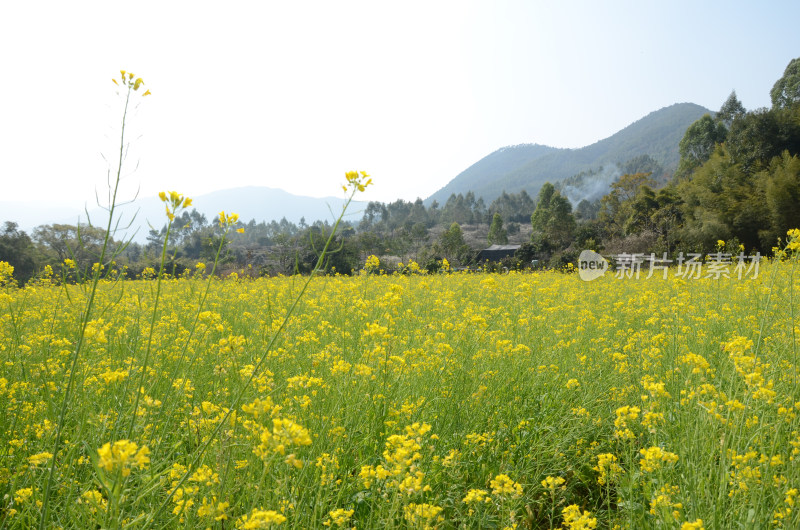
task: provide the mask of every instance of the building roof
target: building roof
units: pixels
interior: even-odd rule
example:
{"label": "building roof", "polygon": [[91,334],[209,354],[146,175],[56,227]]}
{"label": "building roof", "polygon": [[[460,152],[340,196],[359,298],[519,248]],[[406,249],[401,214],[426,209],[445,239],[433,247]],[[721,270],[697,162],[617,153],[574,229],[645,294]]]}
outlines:
{"label": "building roof", "polygon": [[491,246],[480,251],[476,258],[478,262],[489,261],[495,262],[514,255],[521,245],[491,245]]}
{"label": "building roof", "polygon": [[483,250],[486,251],[496,251],[503,250],[508,251],[512,250],[515,251],[519,249],[522,245],[500,245],[494,244]]}

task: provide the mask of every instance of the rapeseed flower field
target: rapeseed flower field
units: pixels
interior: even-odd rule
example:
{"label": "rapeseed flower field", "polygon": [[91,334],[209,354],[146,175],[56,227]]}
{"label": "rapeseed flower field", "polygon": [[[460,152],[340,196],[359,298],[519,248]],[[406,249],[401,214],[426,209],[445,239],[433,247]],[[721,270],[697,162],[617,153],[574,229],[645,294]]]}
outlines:
{"label": "rapeseed flower field", "polygon": [[[696,278],[667,271],[649,278],[609,274],[585,283],[575,271],[488,273],[451,273],[445,260],[440,274],[428,275],[413,261],[393,275],[380,270],[380,260],[371,255],[358,275],[259,278],[219,277],[215,271],[226,234],[237,229],[237,214],[220,212],[218,221],[223,233],[213,265],[200,263],[178,278],[164,271],[170,232],[177,213],[193,202],[175,191],[160,193],[168,221],[159,270],[147,268],[139,279],[129,281],[113,262],[118,250],[111,241],[124,152],[126,115],[144,81],[122,70],[115,82],[124,103],[118,168],[109,189],[107,236],[97,263],[85,272],[66,258],[59,279],[48,266],[36,280],[17,287],[12,266],[0,260],[0,528],[482,528],[486,529],[797,528],[800,524],[800,396],[798,392],[797,258],[800,230],[791,230],[785,249],[755,275]],[[368,173],[350,171],[343,189],[350,199],[372,183]],[[342,216],[319,254],[322,263]]]}
{"label": "rapeseed flower field", "polygon": [[[471,273],[388,275],[374,270],[354,276],[320,276],[305,286],[306,278],[218,279],[199,267],[185,277],[156,280],[117,280],[112,274],[98,282],[91,319],[82,319],[90,291],[86,284],[62,284],[46,276],[21,288],[12,286],[13,270],[1,266],[0,309],[0,527],[26,528],[40,524],[49,474],[53,469],[48,526],[135,528],[666,528],[799,527],[800,438],[796,259],[763,263],[757,278],[603,278],[583,283],[575,273],[547,272],[496,274]],[[69,383],[71,359],[80,336],[83,344],[63,422],[60,450],[53,451],[62,397]]]}

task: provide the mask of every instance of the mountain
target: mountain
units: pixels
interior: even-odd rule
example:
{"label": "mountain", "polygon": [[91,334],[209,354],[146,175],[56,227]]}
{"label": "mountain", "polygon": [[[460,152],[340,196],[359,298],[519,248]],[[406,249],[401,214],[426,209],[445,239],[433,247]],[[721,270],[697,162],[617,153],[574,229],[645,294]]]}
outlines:
{"label": "mountain", "polygon": [[[345,199],[332,197],[318,198],[294,195],[279,189],[264,187],[249,186],[227,189],[193,197],[192,208],[205,215],[212,222],[222,210],[237,213],[241,221],[247,223],[252,219],[258,222],[278,221],[285,217],[289,222],[298,223],[303,216],[309,225],[318,220],[333,222],[341,212]],[[48,208],[39,207],[34,203],[24,203],[0,202],[0,223],[8,220],[17,222],[20,228],[30,234],[35,226],[55,223],[76,224],[80,218],[81,223],[86,223],[86,213],[80,210],[52,205]],[[138,198],[134,203],[121,206],[118,210],[122,221],[120,227],[134,221],[125,231],[129,234],[136,232],[134,240],[140,242],[145,240],[151,225],[159,230],[166,222],[163,203],[156,197]],[[359,221],[367,203],[354,201],[350,205],[345,220]],[[88,212],[93,224],[105,227],[106,211],[96,208]]]}
{"label": "mountain", "polygon": [[598,171],[600,167],[619,166],[636,157],[648,155],[666,170],[673,171],[679,160],[678,145],[689,125],[711,110],[692,103],[678,103],[651,113],[608,138],[579,149],[561,149],[535,144],[526,144],[502,148],[481,159],[458,175],[445,186],[427,199],[424,203],[429,204],[435,200],[443,205],[452,194],[472,192],[488,204],[503,192],[516,193],[525,189],[533,198],[537,195],[540,188],[546,181],[553,183],[582,172]]}

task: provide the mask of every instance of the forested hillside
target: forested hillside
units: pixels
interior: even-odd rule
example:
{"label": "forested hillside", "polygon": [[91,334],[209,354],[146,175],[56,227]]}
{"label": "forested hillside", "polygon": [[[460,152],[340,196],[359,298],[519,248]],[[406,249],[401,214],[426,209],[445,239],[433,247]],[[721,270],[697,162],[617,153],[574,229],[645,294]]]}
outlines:
{"label": "forested hillside", "polygon": [[435,201],[444,202],[452,194],[472,192],[478,197],[489,203],[503,192],[516,193],[523,190],[534,196],[545,182],[555,182],[583,172],[593,171],[603,166],[621,165],[634,158],[647,155],[667,170],[674,170],[680,158],[678,144],[688,126],[710,110],[692,103],[680,103],[653,112],[610,137],[580,149],[558,149],[535,145],[506,147],[492,153],[457,176],[448,184],[425,201],[427,205]]}

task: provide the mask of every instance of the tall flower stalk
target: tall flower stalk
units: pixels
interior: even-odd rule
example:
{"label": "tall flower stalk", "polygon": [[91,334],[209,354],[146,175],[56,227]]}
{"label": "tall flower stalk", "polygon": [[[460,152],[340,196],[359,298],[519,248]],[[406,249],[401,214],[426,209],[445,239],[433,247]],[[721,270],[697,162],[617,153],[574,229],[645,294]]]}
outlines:
{"label": "tall flower stalk", "polygon": [[[120,81],[112,79],[115,85],[123,89],[124,97],[124,104],[121,121],[119,152],[115,178],[110,185],[111,191],[109,195],[108,218],[103,244],[98,262],[100,266],[92,268],[91,284],[79,327],[78,336],[69,363],[69,376],[62,400],[57,422],[50,466],[46,485],[44,490],[39,528],[43,529],[47,526],[50,496],[57,467],[59,453],[61,449],[63,433],[67,412],[75,383],[79,359],[84,345],[87,326],[91,319],[99,283],[102,273],[102,266],[106,261],[107,256],[111,254],[111,235],[115,220],[115,212],[126,148],[126,129],[129,107],[132,97],[139,94],[139,90],[144,84],[143,80],[132,73],[121,70]],[[151,91],[147,90],[141,93],[142,97],[149,95]]]}
{"label": "tall flower stalk", "polygon": [[[339,216],[335,222],[327,240],[319,255],[315,266],[307,278],[295,299],[283,318],[279,327],[274,333],[251,373],[234,397],[227,411],[217,422],[207,439],[195,454],[193,459],[180,479],[174,483],[171,490],[160,506],[152,512],[146,522],[144,527],[150,527],[161,513],[165,510],[172,498],[194,471],[204,455],[232,414],[239,406],[244,395],[254,380],[261,375],[265,363],[276,341],[283,331],[315,275],[322,267],[341,222],[356,193],[365,191],[366,187],[372,184],[372,180],[366,172],[351,171],[346,173],[346,183],[342,188],[347,194],[347,199]],[[236,223],[238,217],[225,216],[224,211],[220,216],[220,223],[224,220],[226,227]]]}
{"label": "tall flower stalk", "polygon": [[174,191],[166,192],[161,191],[159,195],[160,200],[164,202],[168,221],[160,259],[160,265],[156,285],[155,297],[146,347],[138,383],[135,387],[135,395],[132,416],[127,435],[128,440],[132,436],[137,416],[141,392],[151,352],[154,332],[158,315],[158,309],[162,284],[165,272],[168,243],[176,212],[181,209],[188,208],[192,203],[192,199],[181,195]]}

